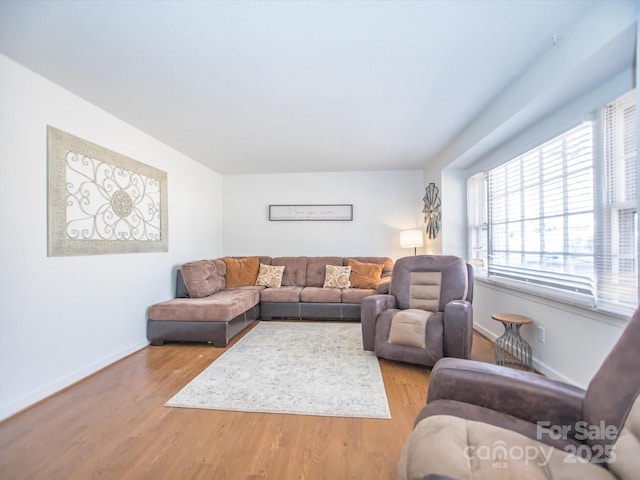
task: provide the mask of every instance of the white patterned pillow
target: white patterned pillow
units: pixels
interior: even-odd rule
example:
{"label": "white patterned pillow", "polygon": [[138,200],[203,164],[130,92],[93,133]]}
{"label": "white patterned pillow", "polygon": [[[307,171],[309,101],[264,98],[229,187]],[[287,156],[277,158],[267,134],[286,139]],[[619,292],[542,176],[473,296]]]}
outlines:
{"label": "white patterned pillow", "polygon": [[273,288],[277,288],[281,287],[282,278],[285,266],[273,266],[267,265],[260,263],[259,273],[256,282],[256,286],[263,286]]}
{"label": "white patterned pillow", "polygon": [[350,284],[349,278],[351,270],[351,266],[342,266],[326,265],[325,281],[323,287],[326,288],[349,288]]}

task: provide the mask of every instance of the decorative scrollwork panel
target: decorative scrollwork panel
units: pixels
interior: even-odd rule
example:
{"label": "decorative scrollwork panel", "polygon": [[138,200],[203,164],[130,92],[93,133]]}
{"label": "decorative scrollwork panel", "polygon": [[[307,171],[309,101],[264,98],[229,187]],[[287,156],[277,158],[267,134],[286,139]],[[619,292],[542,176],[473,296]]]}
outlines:
{"label": "decorative scrollwork panel", "polygon": [[49,256],[168,251],[166,173],[54,128],[48,126],[49,167]]}

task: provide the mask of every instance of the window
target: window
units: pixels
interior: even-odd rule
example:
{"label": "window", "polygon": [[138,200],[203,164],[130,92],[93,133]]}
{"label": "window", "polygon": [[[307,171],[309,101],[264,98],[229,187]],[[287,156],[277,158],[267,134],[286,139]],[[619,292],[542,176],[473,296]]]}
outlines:
{"label": "window", "polygon": [[636,106],[635,91],[632,91],[606,106],[601,113],[601,122],[603,127],[602,172],[600,203],[599,222],[597,234],[598,251],[596,257],[597,274],[599,281],[599,304],[607,310],[626,312],[632,311],[637,305],[638,253],[637,236],[637,203],[636,184],[637,180],[636,157]]}
{"label": "window", "polygon": [[481,173],[470,178],[467,183],[468,225],[469,234],[468,243],[469,248],[468,257],[468,262],[473,265],[475,274],[482,276],[487,276],[487,220],[485,174]]}
{"label": "window", "polygon": [[638,278],[636,226],[637,222],[636,191],[636,125],[635,90],[604,107],[597,122],[585,122],[526,153],[498,167],[470,178],[468,184],[469,257],[476,268],[476,273],[492,280],[586,306],[623,314],[629,314],[636,307]]}

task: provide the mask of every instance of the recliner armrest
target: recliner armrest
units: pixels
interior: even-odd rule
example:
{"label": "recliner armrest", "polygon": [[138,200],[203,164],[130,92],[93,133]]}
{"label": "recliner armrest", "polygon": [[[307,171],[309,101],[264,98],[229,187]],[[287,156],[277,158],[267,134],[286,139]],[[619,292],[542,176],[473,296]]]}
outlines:
{"label": "recliner armrest", "polygon": [[578,387],[533,373],[481,362],[451,358],[444,358],[437,362],[432,371],[428,392],[427,403],[440,399],[454,400],[477,405],[508,414],[533,423],[548,422],[548,426],[570,425],[572,433],[577,422],[583,418],[583,402],[585,391]]}
{"label": "recliner armrest", "polygon": [[473,311],[471,302],[463,300],[454,300],[445,305],[443,320],[444,330],[444,354],[446,357],[469,358],[471,353],[473,334]]}
{"label": "recliner armrest", "polygon": [[374,351],[375,333],[375,329],[376,319],[380,313],[389,309],[396,308],[396,297],[389,294],[378,294],[365,297],[361,303],[361,319],[363,343],[364,350]]}

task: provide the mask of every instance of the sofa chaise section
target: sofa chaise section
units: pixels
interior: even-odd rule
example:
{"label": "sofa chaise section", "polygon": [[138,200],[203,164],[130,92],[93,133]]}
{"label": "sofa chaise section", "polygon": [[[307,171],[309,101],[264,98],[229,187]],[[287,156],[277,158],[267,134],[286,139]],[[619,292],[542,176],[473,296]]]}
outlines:
{"label": "sofa chaise section", "polygon": [[202,298],[178,298],[153,305],[149,311],[149,319],[147,323],[147,336],[152,345],[161,345],[166,341],[179,341],[210,342],[219,347],[224,347],[238,333],[259,317],[259,293],[260,287],[247,287],[220,291],[215,294]]}
{"label": "sofa chaise section", "polygon": [[226,264],[219,259],[193,262],[185,264],[178,270],[176,281],[176,298],[153,305],[148,311],[147,330],[147,337],[152,345],[161,345],[166,341],[209,342],[218,347],[225,347],[231,339],[259,317],[260,290],[265,287],[253,286],[226,288]]}

